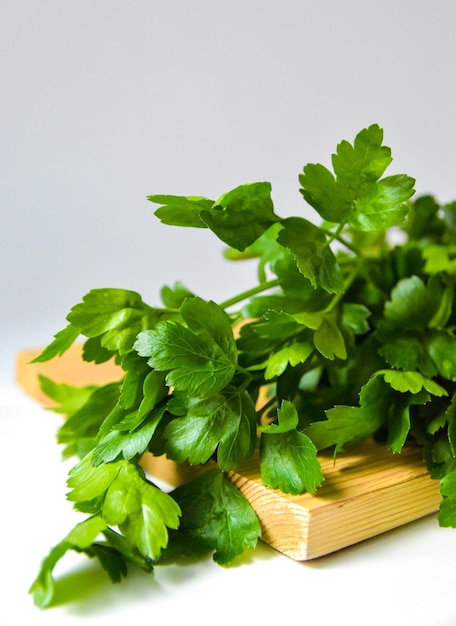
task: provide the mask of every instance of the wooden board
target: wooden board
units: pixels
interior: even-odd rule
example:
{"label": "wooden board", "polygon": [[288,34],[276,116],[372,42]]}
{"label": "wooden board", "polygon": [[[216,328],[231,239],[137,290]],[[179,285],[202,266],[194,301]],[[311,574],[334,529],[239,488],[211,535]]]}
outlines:
{"label": "wooden board", "polygon": [[[398,455],[394,455],[383,446],[370,441],[348,454],[339,454],[335,465],[332,456],[320,456],[326,481],[315,495],[291,496],[262,486],[257,458],[252,458],[238,470],[227,473],[229,479],[242,491],[253,507],[261,523],[263,541],[284,554],[296,560],[302,561],[316,558],[344,548],[437,511],[440,502],[439,483],[429,477],[419,448],[407,447]],[[45,363],[29,364],[40,350],[19,353],[16,368],[17,381],[24,391],[45,406],[51,406],[51,401],[41,393],[38,376],[42,374],[60,382],[72,384],[100,384],[119,379],[121,372],[112,362],[96,365],[81,361],[81,346],[75,346],[61,357]],[[151,475],[174,486],[185,482],[198,470],[185,465],[178,465],[163,457],[155,458],[147,453],[142,460],[142,465]]]}

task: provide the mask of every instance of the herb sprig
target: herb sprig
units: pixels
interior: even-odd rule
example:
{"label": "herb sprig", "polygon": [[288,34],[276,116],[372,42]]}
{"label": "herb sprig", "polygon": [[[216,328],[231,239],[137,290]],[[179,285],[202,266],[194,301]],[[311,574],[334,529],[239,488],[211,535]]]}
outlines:
{"label": "herb sprig", "polygon": [[[53,599],[53,568],[68,549],[96,557],[115,583],[127,574],[127,563],[133,563],[148,571],[175,552],[212,553],[215,561],[225,566],[249,547],[254,547],[262,534],[258,519],[244,496],[225,477],[257,452],[263,484],[293,494],[317,491],[324,479],[317,452],[333,447],[335,454],[374,436],[395,454],[408,444],[420,445],[431,477],[441,481],[440,525],[456,527],[456,314],[454,296],[456,265],[456,201],[442,206],[430,195],[414,198],[414,180],[405,174],[383,175],[393,159],[380,127],[374,124],[358,133],[352,144],[342,140],[332,158],[332,171],[321,164],[307,164],[299,177],[303,199],[319,214],[320,226],[302,216],[280,217],[273,206],[270,182],[239,185],[216,200],[193,196],[151,195],[147,199],[160,207],[154,213],[166,225],[208,229],[225,244],[228,260],[258,259],[258,281],[250,289],[218,303],[203,299],[179,282],[161,289],[161,306],[148,306],[136,292],[115,288],[91,290],[67,315],[67,324],[35,361],[45,361],[62,355],[80,336],[84,336],[83,360],[101,363],[113,358],[123,371],[123,379],[103,386],[78,388],[43,379],[43,389],[58,402],[57,410],[68,416],[57,434],[65,455],[79,458],[68,479],[69,498],[85,517],[49,554],[31,588],[37,606],[46,607]],[[210,469],[187,484],[165,494],[140,468],[143,454],[165,455],[177,462],[204,465],[211,461]],[[396,246],[389,235],[392,228],[403,237]]]}

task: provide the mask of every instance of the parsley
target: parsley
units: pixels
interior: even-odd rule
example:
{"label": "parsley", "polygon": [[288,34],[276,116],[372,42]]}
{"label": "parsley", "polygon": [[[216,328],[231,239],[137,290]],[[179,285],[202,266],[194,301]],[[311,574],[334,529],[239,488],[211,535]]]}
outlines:
{"label": "parsley", "polygon": [[[442,503],[439,518],[440,525],[456,527],[456,201],[442,206],[430,195],[414,198],[414,179],[404,174],[384,175],[392,161],[391,149],[383,144],[383,130],[375,124],[359,132],[353,142],[341,141],[332,157],[332,170],[321,164],[307,164],[299,176],[300,193],[317,214],[315,222],[298,215],[282,218],[274,209],[269,182],[241,185],[214,200],[199,196],[151,195],[159,220],[172,226],[207,229],[225,244],[227,260],[257,259],[258,281],[245,292],[229,296],[223,302],[205,301],[180,282],[162,288],[158,307],[146,304],[138,293],[123,289],[94,289],[69,311],[66,326],[35,360],[45,361],[62,355],[80,336],[84,336],[83,359],[99,364],[114,358],[124,375],[106,386],[77,388],[42,378],[42,386],[66,418],[57,435],[65,456],[78,459],[68,478],[69,498],[85,517],[47,556],[30,590],[38,607],[52,603],[54,565],[71,549],[97,559],[115,583],[125,577],[129,563],[151,571],[156,562],[165,562],[177,554],[213,553],[214,561],[227,566],[247,548],[253,548],[262,534],[258,519],[244,496],[228,481],[226,474],[257,453],[264,485],[293,494],[317,491],[324,479],[317,452],[331,447],[336,455],[372,436],[396,454],[410,443],[421,445],[430,475],[441,482]],[[209,468],[195,479],[167,494],[145,477],[139,461],[145,452]],[[389,228],[402,232],[402,244],[392,245]]]}

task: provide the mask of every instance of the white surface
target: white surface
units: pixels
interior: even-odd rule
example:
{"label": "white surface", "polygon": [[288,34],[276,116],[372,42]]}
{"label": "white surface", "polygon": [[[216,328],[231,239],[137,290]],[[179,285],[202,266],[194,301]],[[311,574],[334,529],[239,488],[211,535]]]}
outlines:
{"label": "white surface", "polygon": [[454,583],[456,531],[441,530],[430,518],[311,565],[297,564],[263,546],[244,566],[225,570],[209,562],[158,570],[153,577],[139,575],[114,588],[92,563],[64,561],[62,575],[86,585],[86,598],[40,613],[33,608],[26,592],[40,560],[73,524],[74,515],[65,499],[65,473],[54,438],[58,418],[39,409],[12,387],[14,355],[18,350],[45,344],[64,325],[67,312],[90,288],[114,286],[138,290],[149,303],[156,303],[160,286],[181,280],[203,297],[224,299],[252,283],[253,267],[226,264],[221,257],[222,246],[206,231],[187,231],[161,226],[144,196],[154,193],[199,194],[215,198],[240,183],[271,180],[278,214],[307,211],[298,191],[297,176],[306,162],[327,161],[337,142],[375,121],[384,127],[386,143],[393,148],[392,173],[403,172],[416,177],[418,192],[434,192],[442,203],[456,198],[456,127],[456,5],[453,0],[283,0],[79,0],[2,0],[0,7],[0,169],[1,227],[0,232],[1,311],[0,342],[1,511],[0,626],[70,624],[84,621],[113,625],[131,622],[176,624],[273,623],[292,617],[302,623],[331,623],[450,626],[456,623]]}
{"label": "white surface", "polygon": [[[67,467],[60,462],[60,452],[53,439],[59,423],[59,417],[42,409],[15,388],[0,388],[2,442],[6,431],[9,435],[0,455],[1,532],[2,546],[0,577],[0,626],[32,625],[63,626],[84,622],[113,626],[137,623],[201,625],[215,624],[279,624],[288,622],[326,625],[339,623],[354,626],[405,626],[453,626],[456,622],[456,600],[454,592],[454,576],[456,557],[456,530],[439,528],[434,515],[330,556],[309,563],[297,563],[262,544],[235,567],[221,568],[209,559],[189,564],[157,567],[153,575],[136,572],[119,585],[112,585],[96,564],[78,555],[65,557],[58,569],[58,598],[67,602],[41,612],[34,607],[27,591],[42,559],[82,516],[74,512],[64,496]],[[22,449],[21,457],[16,452],[19,441]]]}

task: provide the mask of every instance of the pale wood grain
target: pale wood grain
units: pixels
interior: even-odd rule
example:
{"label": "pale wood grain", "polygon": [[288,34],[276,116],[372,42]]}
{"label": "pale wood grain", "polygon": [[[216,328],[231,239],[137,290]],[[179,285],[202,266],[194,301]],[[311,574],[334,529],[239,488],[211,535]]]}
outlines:
{"label": "pale wood grain", "polygon": [[[438,481],[431,480],[423,462],[421,450],[417,447],[405,447],[401,454],[394,455],[383,446],[369,441],[349,453],[339,455],[335,464],[332,456],[320,455],[325,481],[316,495],[306,494],[292,496],[264,487],[261,482],[258,459],[254,456],[237,471],[228,472],[227,476],[244,494],[256,512],[261,523],[263,541],[284,554],[296,560],[302,561],[316,558],[344,548],[437,511],[440,500]],[[55,380],[72,384],[100,384],[119,379],[120,371],[113,361],[98,366],[81,361],[81,347],[76,345],[61,357],[45,363],[28,364],[40,352],[36,349],[20,353],[17,358],[17,380],[22,389],[47,407],[52,404],[40,390],[38,375],[43,374]],[[200,470],[184,464],[178,465],[163,457],[155,458],[148,453],[142,457],[142,465],[151,475],[173,486],[186,482]]]}

